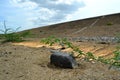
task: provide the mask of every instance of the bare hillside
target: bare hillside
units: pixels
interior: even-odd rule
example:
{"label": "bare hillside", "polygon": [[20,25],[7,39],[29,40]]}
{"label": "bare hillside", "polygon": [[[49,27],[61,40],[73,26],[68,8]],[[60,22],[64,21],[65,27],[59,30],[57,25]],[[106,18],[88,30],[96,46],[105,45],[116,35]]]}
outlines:
{"label": "bare hillside", "polygon": [[36,33],[36,37],[46,37],[51,35],[55,35],[61,37],[59,36],[64,37],[62,36],[67,37],[65,36],[70,37],[76,37],[85,36],[89,37],[94,36],[116,36],[116,34],[120,33],[120,13],[116,14],[114,14],[101,16],[97,17],[91,18],[80,20],[68,22],[59,24],[52,25],[43,27],[35,28],[36,29],[31,29],[31,30],[35,35]]}

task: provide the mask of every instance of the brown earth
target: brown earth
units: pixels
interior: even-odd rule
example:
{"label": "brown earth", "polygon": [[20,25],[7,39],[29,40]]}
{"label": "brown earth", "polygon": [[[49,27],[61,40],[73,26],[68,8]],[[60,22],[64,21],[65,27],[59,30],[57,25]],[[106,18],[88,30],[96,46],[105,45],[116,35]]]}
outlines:
{"label": "brown earth", "polygon": [[[32,29],[30,31],[35,34],[32,35],[35,35],[28,38],[24,38],[26,39],[26,41],[18,43],[1,43],[0,46],[0,80],[120,80],[120,70],[117,68],[113,67],[109,70],[110,65],[107,65],[96,61],[92,62],[88,62],[80,59],[78,58],[76,59],[79,64],[80,64],[77,68],[73,69],[64,69],[53,66],[49,64],[50,60],[49,61],[50,54],[51,56],[50,50],[56,50],[60,48],[60,46],[56,45],[50,46],[40,43],[40,39],[47,37],[51,35],[56,35],[54,36],[59,37],[74,38],[83,36],[87,37],[106,36],[115,37],[117,33],[118,35],[120,32],[120,14],[113,14],[115,15],[110,15],[102,17],[91,18],[89,19],[81,20],[70,22],[54,25],[49,26],[40,28]],[[110,57],[113,55],[113,51],[117,48],[115,47],[120,45],[119,43],[111,43],[111,42],[103,44],[93,41],[92,42],[86,41],[88,42],[81,41],[83,42],[77,41],[72,41],[70,40],[73,44],[79,47],[82,51],[87,52],[93,52],[95,56],[99,56]],[[71,52],[71,49],[66,49],[62,51]],[[112,23],[109,26],[108,23]]]}

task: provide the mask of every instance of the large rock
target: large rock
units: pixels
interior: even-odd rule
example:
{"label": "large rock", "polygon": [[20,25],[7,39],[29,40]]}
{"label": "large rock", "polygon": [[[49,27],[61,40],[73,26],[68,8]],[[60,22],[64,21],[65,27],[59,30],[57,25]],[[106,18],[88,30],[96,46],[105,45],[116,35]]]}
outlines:
{"label": "large rock", "polygon": [[65,53],[62,52],[50,51],[54,54],[51,54],[50,59],[50,63],[56,66],[63,68],[71,68],[72,69],[76,67],[77,65],[77,63],[75,59],[72,55]]}

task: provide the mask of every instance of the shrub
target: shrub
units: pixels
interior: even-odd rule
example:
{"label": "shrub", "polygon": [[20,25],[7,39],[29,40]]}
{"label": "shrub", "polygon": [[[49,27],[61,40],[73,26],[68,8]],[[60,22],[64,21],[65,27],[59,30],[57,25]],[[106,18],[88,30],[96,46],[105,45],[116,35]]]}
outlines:
{"label": "shrub", "polygon": [[107,25],[110,26],[114,24],[112,22],[108,22]]}
{"label": "shrub", "polygon": [[23,41],[23,37],[25,37],[29,35],[29,31],[28,33],[27,31],[20,34],[17,33],[17,32],[20,27],[19,27],[14,30],[10,28],[7,28],[5,21],[4,22],[4,30],[0,30],[3,34],[2,33],[0,37],[5,40],[2,42],[19,42]]}
{"label": "shrub", "polygon": [[13,33],[9,33],[4,35],[5,39],[4,43],[5,42],[19,42],[23,41],[19,34]]}
{"label": "shrub", "polygon": [[55,38],[54,36],[49,36],[48,38],[44,38],[40,41],[46,44],[49,44],[51,47],[54,43],[55,45],[55,42],[59,42],[60,40]]}

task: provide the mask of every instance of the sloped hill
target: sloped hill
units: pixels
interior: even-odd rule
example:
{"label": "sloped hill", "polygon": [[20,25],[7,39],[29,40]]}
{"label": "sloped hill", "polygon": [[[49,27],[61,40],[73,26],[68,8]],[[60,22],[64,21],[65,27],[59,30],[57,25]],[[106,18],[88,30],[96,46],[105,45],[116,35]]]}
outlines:
{"label": "sloped hill", "polygon": [[51,25],[43,27],[35,28],[36,29],[31,29],[31,30],[36,36],[37,37],[46,37],[51,35],[55,35],[61,37],[77,37],[84,36],[88,37],[95,36],[116,36],[116,34],[120,33],[120,13],[116,13],[118,14],[114,14],[101,16],[90,18],[79,20],[68,22],[59,24]]}

